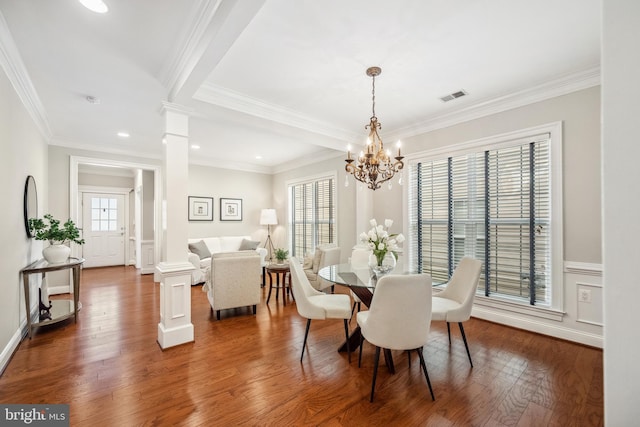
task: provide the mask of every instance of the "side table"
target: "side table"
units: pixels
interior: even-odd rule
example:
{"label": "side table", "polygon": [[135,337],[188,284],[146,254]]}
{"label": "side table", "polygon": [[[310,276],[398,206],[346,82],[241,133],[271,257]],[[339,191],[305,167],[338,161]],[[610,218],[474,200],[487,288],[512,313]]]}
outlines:
{"label": "side table", "polygon": [[[287,295],[291,295],[295,302],[295,300],[291,286],[291,280],[289,264],[270,264],[266,266],[266,272],[269,277],[269,290],[266,303],[268,304],[270,299],[271,293],[273,287],[273,279],[272,274],[275,274],[276,278],[276,302],[278,299],[278,293],[281,288],[282,290],[283,304],[286,305],[285,288]],[[280,283],[280,276],[283,275],[283,282],[281,287]]]}
{"label": "side table", "polygon": [[[71,257],[61,263],[50,263],[43,259],[34,262],[21,270],[23,277],[26,311],[28,333],[30,340],[32,337],[32,330],[39,326],[57,323],[73,316],[76,323],[77,323],[78,312],[81,307],[79,300],[80,276],[80,269],[85,259]],[[41,273],[44,280],[45,273],[53,271],[65,270],[68,269],[73,269],[73,300],[52,300],[49,307],[42,305],[40,300],[39,305],[49,310],[49,315],[43,319],[39,317],[37,321],[33,321],[30,311],[30,275]]]}

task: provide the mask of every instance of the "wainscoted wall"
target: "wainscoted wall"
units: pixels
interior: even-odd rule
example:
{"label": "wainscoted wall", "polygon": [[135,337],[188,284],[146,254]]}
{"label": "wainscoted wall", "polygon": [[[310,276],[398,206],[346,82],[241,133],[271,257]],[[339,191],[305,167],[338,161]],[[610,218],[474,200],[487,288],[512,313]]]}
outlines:
{"label": "wainscoted wall", "polygon": [[141,243],[141,274],[150,274],[154,273],[155,269],[154,245],[154,240],[143,240]]}
{"label": "wainscoted wall", "polygon": [[[574,262],[565,262],[564,271],[564,310],[559,311],[524,305],[500,302],[490,298],[477,297],[471,316],[551,336],[572,341],[599,348],[603,348],[603,333],[602,266],[598,264],[593,264]],[[588,296],[580,297],[580,292],[589,291]]]}
{"label": "wainscoted wall", "polygon": [[566,300],[571,301],[575,301],[576,322],[593,325],[599,328],[602,336],[603,318],[603,291],[602,268],[602,264],[593,264],[573,262],[565,262],[565,285],[568,293],[574,292],[573,297]]}

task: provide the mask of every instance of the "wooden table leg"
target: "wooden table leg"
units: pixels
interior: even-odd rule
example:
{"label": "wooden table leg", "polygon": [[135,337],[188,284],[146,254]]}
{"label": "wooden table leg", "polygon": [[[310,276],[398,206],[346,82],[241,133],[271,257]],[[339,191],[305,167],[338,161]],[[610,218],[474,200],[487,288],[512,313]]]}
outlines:
{"label": "wooden table leg", "polygon": [[269,274],[269,288],[268,297],[266,303],[267,304],[268,304],[270,299],[272,288],[272,275],[270,271]]}
{"label": "wooden table leg", "polygon": [[[361,330],[358,325],[352,332],[349,338],[349,348],[352,353],[360,346],[361,338]],[[340,352],[347,352],[347,344],[345,340],[338,350]]]}

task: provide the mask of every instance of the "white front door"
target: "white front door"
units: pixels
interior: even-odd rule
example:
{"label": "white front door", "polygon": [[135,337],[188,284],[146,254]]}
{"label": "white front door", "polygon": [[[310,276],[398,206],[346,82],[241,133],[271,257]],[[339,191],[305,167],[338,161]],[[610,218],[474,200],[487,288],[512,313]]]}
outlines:
{"label": "white front door", "polygon": [[125,256],[124,243],[125,234],[124,203],[124,195],[120,194],[92,193],[83,193],[83,237],[85,241],[83,248],[84,267],[94,267],[120,265],[124,265]]}

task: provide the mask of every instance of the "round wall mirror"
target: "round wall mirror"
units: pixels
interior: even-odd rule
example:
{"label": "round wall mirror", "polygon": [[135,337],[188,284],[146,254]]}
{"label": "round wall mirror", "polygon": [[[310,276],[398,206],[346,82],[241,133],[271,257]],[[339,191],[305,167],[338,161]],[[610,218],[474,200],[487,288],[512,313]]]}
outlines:
{"label": "round wall mirror", "polygon": [[29,175],[26,180],[24,191],[24,219],[26,232],[28,237],[32,238],[34,236],[31,232],[29,226],[29,218],[38,218],[37,203],[37,193],[35,180],[33,176]]}

